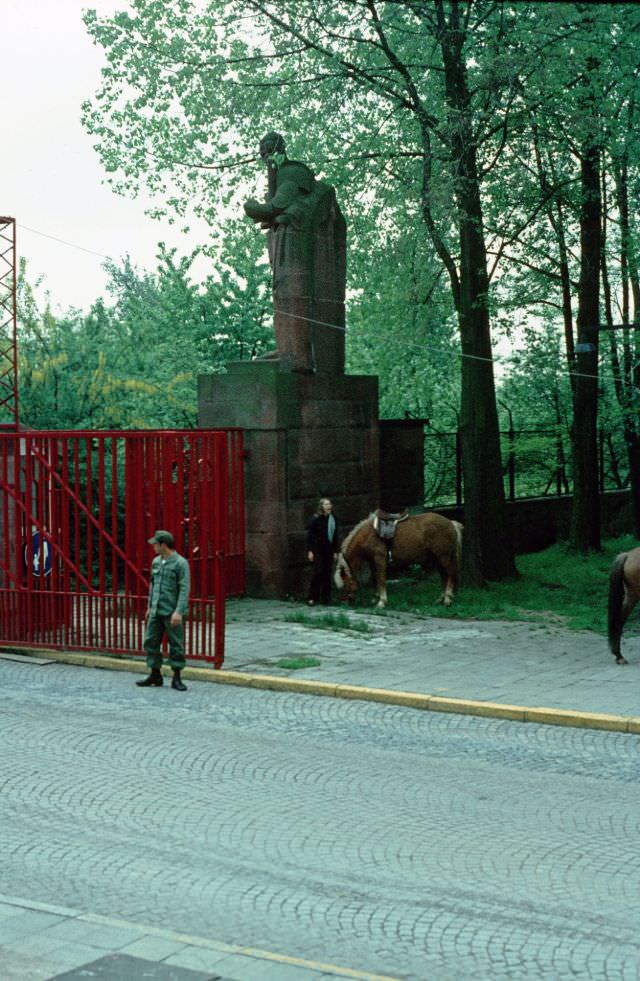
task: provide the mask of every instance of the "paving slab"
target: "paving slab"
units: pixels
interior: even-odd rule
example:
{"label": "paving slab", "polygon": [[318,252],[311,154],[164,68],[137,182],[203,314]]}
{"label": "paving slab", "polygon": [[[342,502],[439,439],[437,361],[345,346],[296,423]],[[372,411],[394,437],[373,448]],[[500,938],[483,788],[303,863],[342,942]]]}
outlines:
{"label": "paving slab", "polygon": [[117,950],[122,948],[139,938],[139,930],[123,925],[116,925],[100,923],[91,923],[84,919],[67,919],[47,930],[47,934],[55,939],[88,944],[99,949]]}
{"label": "paving slab", "polygon": [[115,981],[166,981],[220,981],[220,975],[208,972],[196,971],[163,963],[155,963],[141,958],[123,954],[110,954],[76,969],[55,976],[55,981]]}
{"label": "paving slab", "polygon": [[61,917],[55,914],[36,911],[26,910],[17,915],[4,918],[0,922],[0,943],[4,944],[11,943],[46,928],[63,922]]}

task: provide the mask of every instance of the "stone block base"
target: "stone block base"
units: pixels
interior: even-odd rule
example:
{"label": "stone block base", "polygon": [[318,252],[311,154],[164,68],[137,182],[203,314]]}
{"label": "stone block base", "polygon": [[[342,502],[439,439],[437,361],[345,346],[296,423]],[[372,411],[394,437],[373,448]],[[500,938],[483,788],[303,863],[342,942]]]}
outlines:
{"label": "stone block base", "polygon": [[198,377],[198,425],[208,428],[241,427],[245,432],[246,461],[245,480],[247,594],[274,598],[306,596],[310,573],[306,557],[306,528],[322,496],[331,497],[342,535],[379,505],[378,387],[377,377],[300,373],[284,370],[280,361],[231,362],[225,374]]}

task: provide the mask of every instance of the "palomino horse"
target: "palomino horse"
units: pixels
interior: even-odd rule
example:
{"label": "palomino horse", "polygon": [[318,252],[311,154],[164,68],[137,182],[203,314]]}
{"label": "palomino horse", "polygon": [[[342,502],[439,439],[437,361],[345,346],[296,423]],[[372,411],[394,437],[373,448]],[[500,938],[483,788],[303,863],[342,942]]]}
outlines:
{"label": "palomino horse", "polygon": [[442,593],[438,601],[447,606],[451,605],[454,590],[459,578],[461,557],[462,525],[434,512],[427,512],[398,522],[392,543],[380,538],[374,527],[372,514],[353,528],[344,541],[339,553],[334,580],[338,589],[344,589],[346,599],[352,600],[358,587],[357,574],[361,566],[368,565],[372,571],[378,596],[377,607],[384,607],[387,602],[386,580],[388,552],[394,565],[403,566],[428,563],[430,559],[434,559],[442,579]]}
{"label": "palomino horse", "polygon": [[611,568],[609,580],[608,621],[608,637],[610,649],[618,664],[628,664],[626,660],[621,654],[620,649],[622,630],[629,615],[640,599],[640,546],[626,553],[621,553],[615,558]]}

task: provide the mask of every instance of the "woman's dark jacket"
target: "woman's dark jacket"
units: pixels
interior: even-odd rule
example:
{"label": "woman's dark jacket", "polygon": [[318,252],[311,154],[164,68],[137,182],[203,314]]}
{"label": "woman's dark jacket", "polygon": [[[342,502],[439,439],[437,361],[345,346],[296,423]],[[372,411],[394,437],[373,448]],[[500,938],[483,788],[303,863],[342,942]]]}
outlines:
{"label": "woman's dark jacket", "polygon": [[319,553],[331,555],[338,551],[339,545],[338,525],[334,514],[335,526],[333,536],[329,541],[328,532],[328,525],[329,515],[325,514],[321,514],[313,517],[309,523],[307,537],[307,550],[313,552],[314,554]]}

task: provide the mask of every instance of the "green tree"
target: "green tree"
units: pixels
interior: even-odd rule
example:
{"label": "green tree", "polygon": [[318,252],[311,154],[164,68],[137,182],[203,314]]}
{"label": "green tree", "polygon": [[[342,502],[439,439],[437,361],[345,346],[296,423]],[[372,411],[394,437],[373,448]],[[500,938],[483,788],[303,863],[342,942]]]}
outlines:
{"label": "green tree", "polygon": [[[504,517],[500,449],[492,354],[492,330],[501,325],[499,306],[513,277],[545,303],[543,276],[562,315],[574,400],[574,469],[578,485],[573,526],[574,543],[581,549],[597,545],[598,527],[594,474],[597,391],[597,350],[575,349],[574,309],[582,332],[598,314],[599,193],[602,152],[610,137],[606,123],[637,80],[638,13],[631,5],[559,4],[394,0],[321,0],[309,6],[290,0],[245,0],[241,3],[135,0],[130,11],[104,20],[89,12],[86,26],[108,58],[101,89],[85,109],[85,120],[116,188],[128,194],[144,185],[158,196],[158,212],[185,219],[190,208],[218,227],[224,208],[237,208],[260,135],[275,126],[291,136],[291,155],[306,158],[341,187],[351,229],[351,252],[371,255],[372,229],[359,219],[373,200],[378,252],[391,258],[407,213],[423,225],[449,284],[449,315],[456,316],[461,350],[461,411],[466,509],[465,568],[468,582],[512,574],[513,558]],[[430,256],[421,283],[427,283],[433,264]],[[364,303],[353,305],[370,322]],[[361,284],[350,278],[357,299]]]}
{"label": "green tree", "polygon": [[[637,95],[638,75],[637,36],[640,29],[640,15],[631,5],[558,4],[552,6],[530,5],[529,18],[540,56],[538,71],[523,85],[521,123],[512,130],[504,159],[519,176],[518,181],[504,179],[489,197],[494,207],[512,213],[514,231],[490,251],[515,267],[505,290],[538,313],[554,308],[561,312],[573,404],[572,451],[575,489],[572,518],[572,543],[581,551],[600,546],[597,443],[599,333],[595,326],[606,319],[611,323],[616,286],[609,278],[604,246],[607,220],[614,240],[624,209],[606,212],[607,184],[607,157],[620,158],[620,149],[638,140],[626,120]],[[538,219],[518,228],[522,209],[516,195]],[[616,393],[628,400],[629,385],[621,382]],[[634,441],[631,421],[627,443],[631,458]],[[598,289],[602,270],[604,291]]]}
{"label": "green tree", "polygon": [[[85,121],[117,186],[127,193],[142,184],[164,195],[167,178],[177,190],[165,203],[181,215],[190,198],[199,214],[215,219],[220,203],[229,202],[233,179],[247,154],[234,152],[234,145],[254,146],[260,131],[284,122],[286,131],[305,135],[294,139],[294,152],[314,146],[317,157],[330,160],[333,178],[345,187],[357,173],[373,193],[388,179],[399,180],[414,202],[448,275],[462,346],[462,427],[467,525],[465,570],[470,582],[514,574],[513,552],[504,521],[499,439],[493,373],[480,163],[500,150],[500,120],[513,96],[513,73],[500,71],[485,83],[476,67],[488,57],[495,61],[498,38],[508,48],[509,31],[504,16],[491,18],[498,4],[386,2],[320,2],[309,7],[286,0],[223,4],[212,0],[201,8],[184,0],[170,5],[136,0],[131,12],[101,22],[93,12],[85,19],[93,39],[104,47],[108,62],[101,90],[85,110]],[[246,14],[252,14],[252,36],[247,30]]]}
{"label": "green tree", "polygon": [[[194,256],[179,259],[161,246],[157,273],[138,272],[127,259],[122,265],[108,264],[110,302],[98,299],[86,315],[74,310],[55,316],[48,302],[41,311],[22,267],[18,294],[21,412],[23,421],[36,428],[184,428],[196,424],[196,384],[198,371],[222,371],[227,360],[248,358],[266,348],[270,332],[263,326],[268,284],[267,267],[253,261],[254,242],[242,232],[234,242],[234,259],[220,256],[214,273],[203,283],[194,283],[191,274]],[[242,247],[250,249],[243,265],[244,279],[236,272],[236,260],[242,256]]]}
{"label": "green tree", "polygon": [[361,227],[357,229],[358,246],[350,257],[350,280],[353,284],[349,301],[349,329],[347,335],[347,368],[352,374],[376,374],[379,379],[379,405],[381,418],[423,417],[438,429],[451,425],[451,405],[459,405],[460,371],[460,350],[455,321],[442,265],[434,255],[423,226],[409,208],[401,217],[401,202],[395,206],[397,220],[387,232],[382,248],[379,238],[379,228],[389,204],[388,194],[384,205],[370,208],[366,223],[360,218]]}

